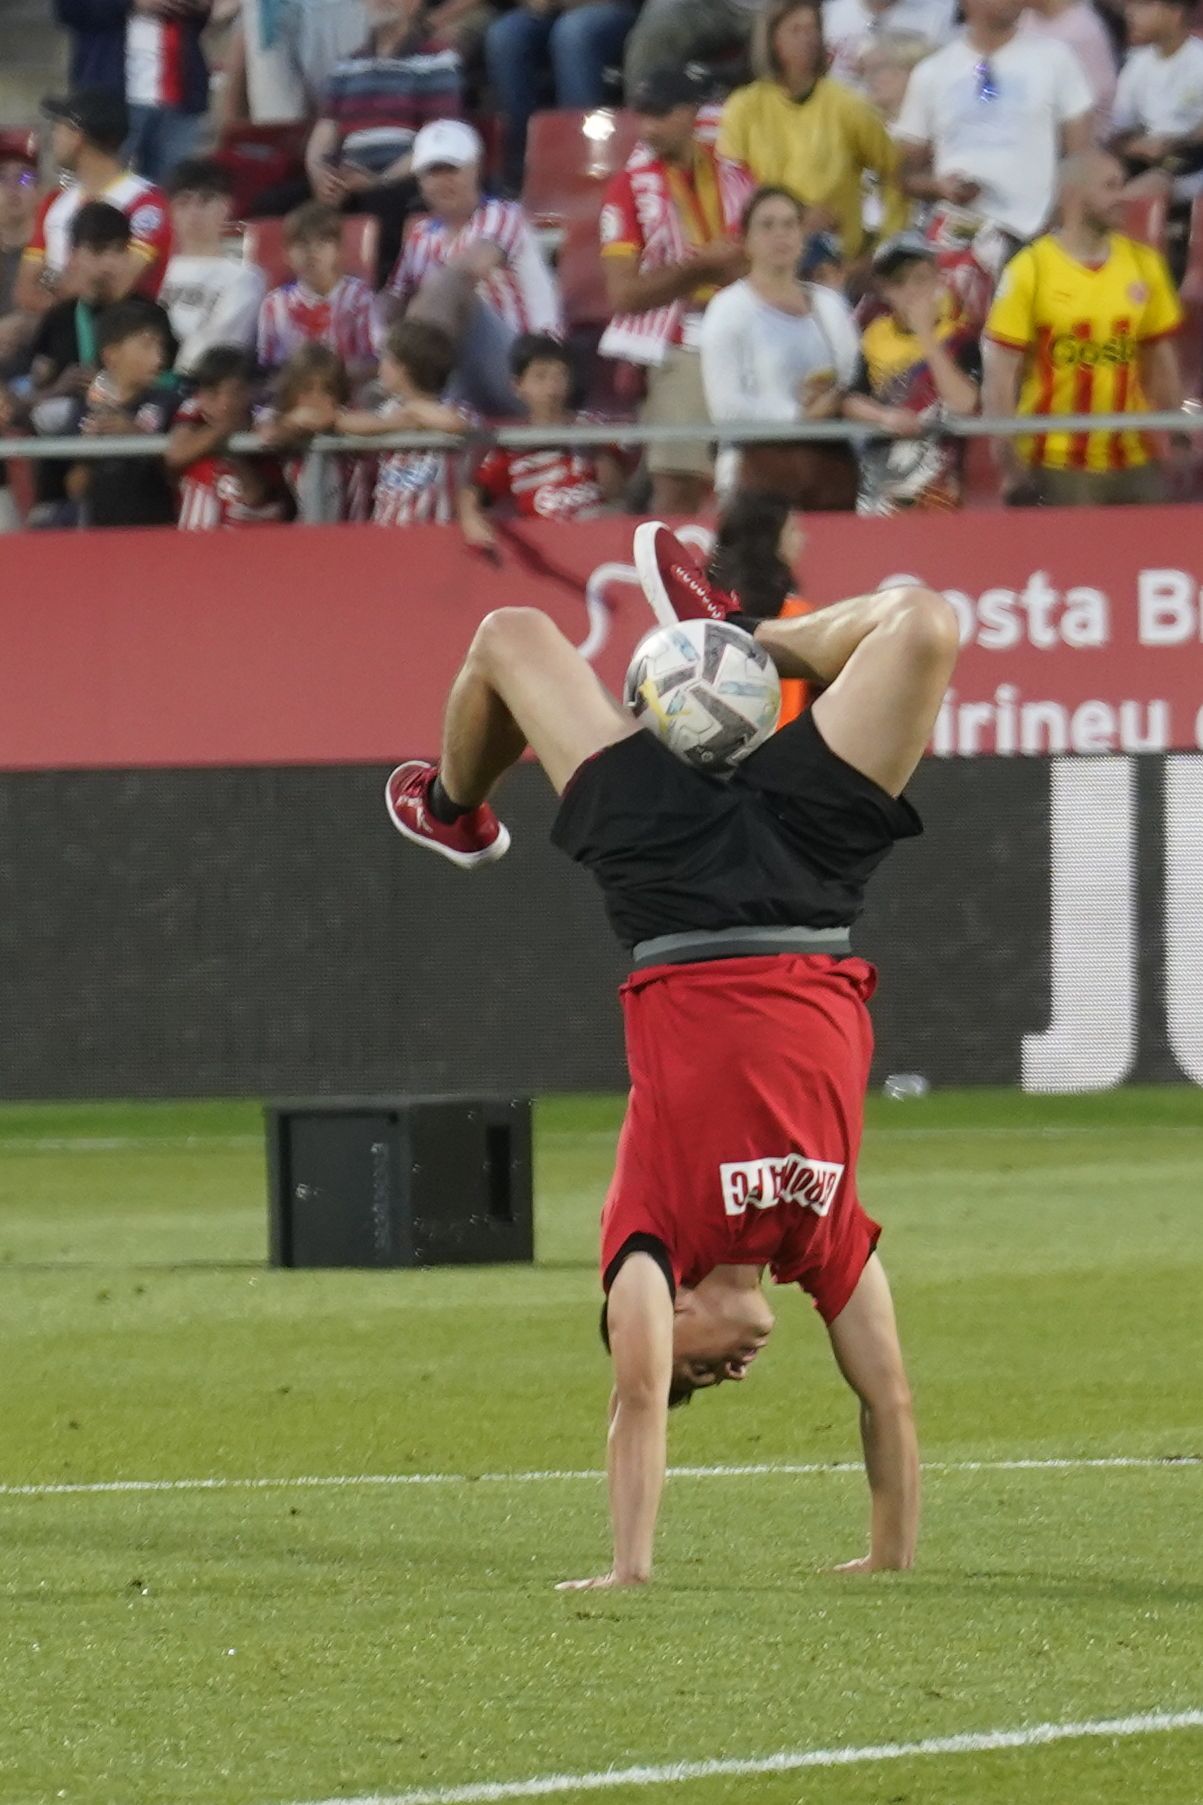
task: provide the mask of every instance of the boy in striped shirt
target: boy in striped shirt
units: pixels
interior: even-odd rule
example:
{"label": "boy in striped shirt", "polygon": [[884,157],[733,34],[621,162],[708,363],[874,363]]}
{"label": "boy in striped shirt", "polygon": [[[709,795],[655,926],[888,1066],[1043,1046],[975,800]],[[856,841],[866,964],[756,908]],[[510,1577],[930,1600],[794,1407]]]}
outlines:
{"label": "boy in striped shirt", "polygon": [[228,444],[233,434],[251,431],[253,366],[249,354],[239,345],[216,345],[205,352],[195,369],[196,392],[180,407],[172,426],[164,464],[179,485],[179,528],[186,530],[206,530],[290,520],[295,510],[279,461],[272,457],[236,455]]}
{"label": "boy in striped shirt", "polygon": [[[526,448],[495,447],[483,460],[476,474],[476,487],[483,504],[505,503],[517,517],[565,521],[591,518],[622,497],[626,473],[617,446],[563,446],[550,441],[546,445]],[[563,343],[546,334],[528,334],[516,341],[509,361],[518,396],[525,406],[528,425],[550,429],[579,424],[601,424],[592,417],[570,410],[575,373],[570,353]]]}
{"label": "boy in striped shirt", "polygon": [[[466,409],[442,400],[454,368],[454,348],[446,332],[425,321],[401,321],[390,330],[380,364],[379,379],[388,399],[376,410],[342,409],[336,419],[337,430],[350,436],[365,437],[420,431],[466,437],[475,422]],[[465,474],[466,453],[438,449],[386,451],[379,460],[373,499],[372,522],[384,526],[459,523],[470,546],[491,551],[495,539]]]}
{"label": "boy in striped shirt", "polygon": [[336,352],[348,366],[353,381],[374,372],[376,355],[373,292],[362,279],[342,274],[341,219],[335,208],[309,201],[287,216],[283,230],[287,258],[296,280],[269,291],[261,306],[258,329],[258,360],[265,369],[277,370],[306,342],[321,342]]}

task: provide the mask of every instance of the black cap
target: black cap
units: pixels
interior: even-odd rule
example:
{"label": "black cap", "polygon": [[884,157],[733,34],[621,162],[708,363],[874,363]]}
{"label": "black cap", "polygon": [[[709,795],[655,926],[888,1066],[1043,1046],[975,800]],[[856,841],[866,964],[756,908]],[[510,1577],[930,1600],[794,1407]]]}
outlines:
{"label": "black cap", "polygon": [[68,95],[49,97],[43,101],[41,110],[46,117],[74,126],[91,142],[101,149],[117,151],[129,136],[129,117],[125,99],[118,93],[109,89],[86,88],[76,90]]}
{"label": "black cap", "polygon": [[936,262],[936,247],[919,233],[910,231],[897,234],[883,241],[872,255],[872,268],[874,273],[888,278],[898,267],[907,262],[919,260],[930,262]]}
{"label": "black cap", "polygon": [[711,79],[708,72],[696,63],[682,66],[661,66],[650,71],[634,87],[628,104],[635,113],[659,118],[680,105],[700,106],[711,94]]}

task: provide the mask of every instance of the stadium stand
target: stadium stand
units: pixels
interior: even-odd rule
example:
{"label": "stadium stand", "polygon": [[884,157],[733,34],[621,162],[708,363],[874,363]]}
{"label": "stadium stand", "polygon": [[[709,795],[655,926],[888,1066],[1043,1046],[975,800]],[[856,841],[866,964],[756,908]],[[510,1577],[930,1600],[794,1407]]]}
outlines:
{"label": "stadium stand", "polygon": [[535,113],[529,128],[525,174],[521,198],[526,211],[537,227],[561,227],[572,221],[587,220],[592,222],[594,255],[596,260],[596,221],[604,186],[626,161],[637,139],[631,114],[613,109],[574,110],[564,109]]}

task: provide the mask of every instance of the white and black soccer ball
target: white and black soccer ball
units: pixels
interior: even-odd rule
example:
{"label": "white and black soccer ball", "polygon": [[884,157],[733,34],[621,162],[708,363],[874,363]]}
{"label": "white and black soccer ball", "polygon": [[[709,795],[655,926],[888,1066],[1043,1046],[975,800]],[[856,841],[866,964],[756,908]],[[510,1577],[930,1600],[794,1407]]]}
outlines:
{"label": "white and black soccer ball", "polygon": [[626,675],[625,702],[636,718],[682,761],[701,770],[717,771],[734,765],[754,751],[774,731],[780,711],[780,683],[771,659],[749,633],[728,623],[697,619],[654,628],[638,644]]}

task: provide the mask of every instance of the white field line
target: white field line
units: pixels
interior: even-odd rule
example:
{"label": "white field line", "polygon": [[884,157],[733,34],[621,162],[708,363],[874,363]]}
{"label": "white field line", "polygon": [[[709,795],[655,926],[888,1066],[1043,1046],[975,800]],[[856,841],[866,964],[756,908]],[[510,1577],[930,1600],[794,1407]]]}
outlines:
{"label": "white field line", "polygon": [[515,1780],[311,1801],[308,1805],[496,1805],[503,1801],[734,1777],[754,1777],[926,1757],[1032,1749],[1066,1741],[1121,1738],[1203,1728],[1203,1709],[1191,1709],[1067,1723],[1046,1723],[1023,1728],[958,1734],[910,1742],[778,1752],[749,1758],[716,1758]]}
{"label": "white field line", "polygon": [[[602,1469],[550,1469],[472,1474],[447,1472],[276,1477],[193,1477],[165,1479],[0,1484],[0,1499],[76,1495],[265,1490],[384,1488],[433,1486],[510,1485],[582,1481],[599,1482],[607,1476]],[[923,1463],[924,1472],[941,1474],[1189,1468],[1203,1468],[1203,1455],[1042,1457],[971,1461],[935,1461]],[[751,1477],[839,1475],[864,1473],[860,1462],[782,1463],[670,1466],[667,1476],[679,1479],[739,1479]]]}
{"label": "white field line", "polygon": [[[258,1148],[264,1144],[262,1134],[198,1134],[186,1135],[30,1137],[0,1135],[0,1155],[58,1152],[98,1153],[153,1150],[187,1150],[207,1148]],[[1079,1137],[1095,1138],[1134,1132],[1132,1126],[1121,1123],[1100,1123],[1092,1125],[962,1126],[953,1125],[869,1127],[866,1132],[866,1142],[951,1137],[1010,1140],[1023,1139],[1051,1140]],[[542,1138],[555,1143],[600,1142],[615,1144],[618,1137],[618,1128],[585,1130],[549,1129],[541,1131]],[[1159,1136],[1197,1136],[1203,1132],[1203,1118],[1198,1125],[1186,1123],[1162,1124],[1155,1130]]]}

